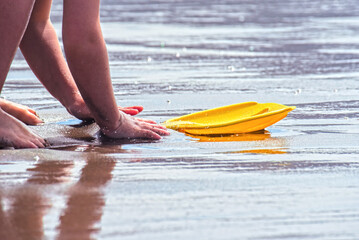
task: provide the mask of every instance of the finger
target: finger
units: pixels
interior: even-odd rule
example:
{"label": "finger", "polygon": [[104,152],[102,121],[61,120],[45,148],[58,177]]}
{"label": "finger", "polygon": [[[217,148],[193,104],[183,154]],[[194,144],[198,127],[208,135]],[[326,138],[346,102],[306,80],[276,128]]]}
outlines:
{"label": "finger", "polygon": [[141,106],[133,106],[131,107],[118,107],[119,110],[125,113],[134,116],[132,115],[137,115],[139,113],[143,111],[143,107]]}
{"label": "finger", "polygon": [[155,132],[160,135],[163,136],[169,136],[170,134],[168,131],[159,129],[156,129]]}
{"label": "finger", "polygon": [[33,115],[28,117],[26,116],[27,119],[22,119],[25,121],[22,121],[29,125],[36,125],[44,123],[38,116],[35,116]]}
{"label": "finger", "polygon": [[152,125],[159,129],[166,130],[168,129],[164,126],[157,124]]}
{"label": "finger", "polygon": [[15,114],[13,114],[14,117],[25,123],[29,125],[36,125],[44,122],[37,116],[35,111],[30,109],[21,109],[23,110],[19,111]]}
{"label": "finger", "polygon": [[34,115],[38,117],[38,115],[35,110],[34,110],[30,108],[28,108],[27,111]]}
{"label": "finger", "polygon": [[150,125],[148,126],[147,124],[147,128],[154,132],[155,132],[160,135],[165,136],[171,135],[170,134],[168,131],[161,128],[157,128],[159,127],[156,125]]}
{"label": "finger", "polygon": [[154,132],[150,130],[144,130],[142,134],[143,137],[149,139],[160,140],[161,138],[161,136]]}
{"label": "finger", "polygon": [[138,110],[134,109],[131,109],[119,108],[119,110],[125,113],[134,116],[132,115],[137,115],[139,113]]}
{"label": "finger", "polygon": [[142,122],[148,124],[152,127],[154,126],[159,129],[167,130],[168,129],[164,126],[160,125],[155,122],[151,120],[142,119],[136,118],[136,120],[139,120],[137,121]]}
{"label": "finger", "polygon": [[166,130],[168,129],[164,126],[157,124],[156,126],[161,129]]}
{"label": "finger", "polygon": [[162,131],[167,131],[167,128],[163,126],[159,125],[152,125],[154,128]]}
{"label": "finger", "polygon": [[130,109],[135,109],[139,112],[138,113],[142,112],[144,108],[142,107],[144,106],[132,106],[130,107],[125,107],[123,108]]}
{"label": "finger", "polygon": [[138,120],[138,121],[147,123],[152,124],[157,124],[155,121],[146,119],[138,118],[135,119]]}

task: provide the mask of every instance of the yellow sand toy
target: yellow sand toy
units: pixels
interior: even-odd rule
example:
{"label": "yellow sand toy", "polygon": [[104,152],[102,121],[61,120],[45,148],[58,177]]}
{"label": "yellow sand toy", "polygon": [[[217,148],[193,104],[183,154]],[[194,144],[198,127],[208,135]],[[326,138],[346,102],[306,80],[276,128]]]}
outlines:
{"label": "yellow sand toy", "polygon": [[275,103],[268,103],[246,102],[216,108],[198,112],[168,120],[163,123],[164,126],[171,129],[195,135],[210,135],[248,133],[262,130],[286,117],[289,112],[296,108],[293,106],[287,106]]}

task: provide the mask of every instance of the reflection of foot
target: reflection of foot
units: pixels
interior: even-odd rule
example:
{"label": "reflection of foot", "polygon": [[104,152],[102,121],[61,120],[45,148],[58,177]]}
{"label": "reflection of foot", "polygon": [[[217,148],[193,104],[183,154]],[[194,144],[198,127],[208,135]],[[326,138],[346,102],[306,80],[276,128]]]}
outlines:
{"label": "reflection of foot", "polygon": [[35,134],[30,131],[26,126],[26,125],[4,111],[0,107],[0,146],[3,147],[26,148],[39,148],[45,146],[45,142],[42,138]]}
{"label": "reflection of foot", "polygon": [[23,122],[30,125],[36,125],[44,122],[37,116],[37,115],[35,111],[31,109],[26,106],[8,101],[1,98],[0,102],[0,106],[4,111]]}

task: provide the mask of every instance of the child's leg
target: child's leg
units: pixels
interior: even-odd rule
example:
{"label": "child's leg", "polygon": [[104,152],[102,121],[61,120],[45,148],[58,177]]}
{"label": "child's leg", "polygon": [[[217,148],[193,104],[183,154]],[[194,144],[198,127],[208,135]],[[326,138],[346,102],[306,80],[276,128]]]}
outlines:
{"label": "child's leg", "polygon": [[[20,44],[20,48],[31,69],[37,77],[54,97],[73,114],[79,118],[89,118],[90,113],[87,109],[85,104],[79,92],[63,55],[56,32],[50,20],[50,13],[52,2],[51,0],[36,0],[27,28]],[[78,113],[82,110],[81,114]]]}
{"label": "child's leg", "polygon": [[[93,118],[89,110],[83,100],[76,85],[72,75],[68,67],[60,46],[56,32],[50,20],[51,0],[37,0],[35,4],[25,33],[20,44],[20,48],[24,56],[32,70],[38,78],[52,95],[61,102],[64,107],[69,111],[69,113],[80,119],[84,119]],[[134,115],[141,111],[142,107],[131,107],[129,108],[118,108],[128,114]]]}
{"label": "child's leg", "polygon": [[[35,0],[13,0],[9,1],[0,1],[0,77],[0,93],[2,88],[12,61],[27,25],[31,11],[33,7]],[[11,146],[17,148],[30,147],[35,148],[40,147],[44,147],[44,140],[32,133],[25,125],[15,118],[11,116],[0,108],[0,146]]]}
{"label": "child's leg", "polygon": [[0,57],[0,93],[7,75],[11,64],[22,37],[26,28],[35,0],[13,0],[9,1],[0,1]]}
{"label": "child's leg", "polygon": [[103,133],[110,137],[119,138],[142,138],[161,139],[160,135],[167,135],[169,134],[163,127],[134,119],[118,111],[113,91],[110,74],[109,63],[106,46],[102,34],[99,19],[99,0],[64,0],[63,31],[64,46],[67,59],[72,73],[82,95],[95,120],[99,125]]}

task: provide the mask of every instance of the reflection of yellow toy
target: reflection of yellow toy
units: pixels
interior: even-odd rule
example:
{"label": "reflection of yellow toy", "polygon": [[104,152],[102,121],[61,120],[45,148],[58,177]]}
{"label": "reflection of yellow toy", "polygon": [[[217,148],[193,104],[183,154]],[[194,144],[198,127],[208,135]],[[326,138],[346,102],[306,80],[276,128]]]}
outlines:
{"label": "reflection of yellow toy", "polygon": [[273,149],[253,149],[251,150],[244,150],[236,152],[231,152],[234,153],[240,153],[257,154],[286,154],[287,152],[283,150]]}
{"label": "reflection of yellow toy", "polygon": [[211,109],[171,119],[164,122],[164,126],[171,129],[195,135],[211,135],[228,134],[247,133],[262,130],[286,117],[289,112],[296,108],[292,106],[287,106],[275,103],[265,103],[247,102]]}
{"label": "reflection of yellow toy", "polygon": [[245,133],[226,135],[194,135],[186,133],[187,136],[194,138],[195,141],[200,142],[224,142],[245,141],[260,141],[265,140],[271,137],[270,133],[269,132],[265,130],[255,132],[251,133]]}

